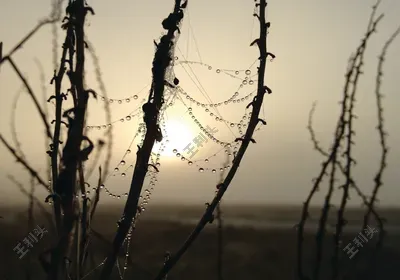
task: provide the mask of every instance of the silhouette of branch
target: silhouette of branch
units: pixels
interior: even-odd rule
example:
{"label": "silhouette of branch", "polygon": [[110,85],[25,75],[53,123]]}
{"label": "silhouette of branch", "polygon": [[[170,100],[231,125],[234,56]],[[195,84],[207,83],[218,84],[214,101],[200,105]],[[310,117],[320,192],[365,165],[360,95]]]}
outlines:
{"label": "silhouette of branch", "polygon": [[[217,276],[218,280],[223,280],[223,226],[223,221],[221,205],[222,199],[218,204],[216,208],[217,231]],[[219,181],[216,188],[216,192],[218,192],[219,187],[223,184],[225,172],[224,168],[224,172],[221,172],[219,177]],[[228,148],[228,153],[226,156],[226,160],[224,165],[227,166],[229,165],[230,159],[229,155],[231,151],[230,152],[230,148]]]}
{"label": "silhouette of branch", "polygon": [[[96,79],[99,86],[100,92],[106,100],[108,96],[103,79],[101,71],[99,59],[95,51],[93,44],[86,38],[86,40],[88,47],[89,54],[90,54],[94,64]],[[105,136],[107,136],[107,151],[106,158],[104,166],[104,173],[103,178],[107,178],[111,161],[112,154],[113,140],[113,126],[109,126],[105,132]],[[109,125],[112,121],[110,106],[109,102],[105,101],[104,104],[104,108],[106,115],[106,121]]]}
{"label": "silhouette of branch", "polygon": [[[55,192],[60,198],[61,206],[64,214],[62,224],[62,231],[59,238],[58,243],[52,252],[51,263],[51,268],[47,276],[49,280],[59,280],[66,276],[67,272],[65,260],[68,260],[74,238],[72,233],[77,221],[76,207],[77,203],[75,199],[77,176],[76,172],[81,165],[82,161],[87,160],[89,155],[93,149],[93,145],[89,139],[83,135],[86,113],[89,96],[89,91],[84,88],[85,43],[84,38],[84,23],[88,11],[94,13],[92,8],[86,7],[84,0],[78,0],[70,2],[66,10],[68,16],[67,21],[62,27],[67,30],[66,40],[68,44],[63,46],[69,49],[70,61],[69,59],[70,70],[67,74],[71,83],[71,94],[73,95],[74,107],[64,112],[63,116],[68,119],[68,134],[66,143],[63,149],[62,162],[59,175],[56,179]],[[84,140],[88,141],[91,145],[87,148],[81,150],[81,145]],[[72,53],[76,53],[76,58],[75,69],[72,69]],[[70,45],[75,46],[75,49],[67,47]],[[83,183],[81,178],[80,183]]]}
{"label": "silhouette of branch", "polygon": [[[39,208],[46,218],[48,220],[49,224],[53,229],[54,231],[54,225],[51,214],[50,214],[39,199],[34,196],[32,196],[32,200],[36,203],[37,207]],[[30,197],[30,193],[24,188],[23,184],[18,181],[15,177],[9,174],[7,177],[9,180],[15,184],[20,192],[29,198]]]}
{"label": "silhouette of branch", "polygon": [[[47,104],[47,95],[45,77],[45,73],[42,65],[38,59],[35,59],[35,62],[39,71],[40,75],[40,83],[41,87],[42,99],[43,112],[47,122],[48,120],[48,116],[49,116]],[[47,164],[46,169],[47,178],[50,182],[51,180],[51,159],[48,157],[46,157],[47,161],[46,159]],[[47,137],[45,137],[45,150],[46,148],[47,150],[50,145],[50,139]]]}
{"label": "silhouette of branch", "polygon": [[22,89],[20,89],[15,96],[13,101],[11,114],[10,121],[10,127],[12,139],[14,143],[16,152],[21,156],[21,158],[25,159],[26,157],[21,147],[21,143],[19,140],[19,139],[16,127],[16,115],[17,105],[22,92]]}
{"label": "silhouette of branch", "polygon": [[259,120],[259,114],[263,102],[264,94],[272,92],[269,88],[264,85],[265,72],[267,56],[267,31],[270,26],[270,22],[266,22],[265,10],[267,5],[266,0],[260,0],[260,3],[256,3],[256,7],[259,7],[259,15],[257,15],[260,25],[260,31],[257,45],[260,52],[260,64],[258,70],[258,75],[257,96],[252,105],[253,109],[249,123],[244,137],[240,139],[242,143],[233,161],[232,166],[222,184],[219,184],[219,188],[217,193],[212,201],[208,206],[202,217],[188,238],[175,254],[168,259],[161,270],[155,278],[157,280],[162,280],[165,276],[176,264],[196,239],[207,224],[213,221],[213,213],[218,204],[229,186],[235,175],[242,159],[247,149],[250,142],[254,143],[254,139],[252,137]]}
{"label": "silhouette of branch", "polygon": [[36,108],[41,118],[44,125],[45,125],[47,137],[52,138],[49,125],[46,119],[46,117],[32,89],[26,79],[21,72],[11,57],[8,57],[4,60],[8,60],[12,67],[19,77],[23,83],[33,101]]}
{"label": "silhouette of branch", "polygon": [[[333,279],[337,279],[339,274],[338,269],[339,257],[339,253],[341,249],[340,244],[343,228],[348,223],[344,218],[345,207],[349,199],[348,195],[349,189],[352,183],[351,172],[353,165],[357,163],[352,155],[352,146],[355,144],[352,137],[356,134],[353,128],[353,121],[356,116],[353,111],[354,111],[355,98],[357,91],[357,87],[359,78],[362,73],[361,68],[364,63],[364,55],[368,38],[374,32],[376,32],[376,27],[379,21],[382,19],[383,15],[380,15],[375,21],[373,17],[371,17],[369,27],[370,27],[358,50],[359,55],[354,60],[358,60],[354,68],[354,75],[352,83],[353,85],[352,91],[350,97],[350,103],[347,114],[348,116],[347,123],[347,136],[346,150],[344,153],[346,159],[345,176],[345,183],[343,186],[343,193],[338,214],[335,237],[335,249],[333,259]],[[374,6],[373,11],[376,11],[377,6]]]}
{"label": "silhouette of branch", "polygon": [[[55,95],[50,97],[48,101],[53,97],[55,98],[55,124],[53,137],[53,141],[51,147],[50,153],[51,157],[51,166],[53,192],[56,192],[57,186],[58,173],[59,163],[58,154],[59,148],[61,143],[60,140],[62,117],[62,106],[63,100],[67,98],[66,95],[61,92],[62,81],[66,71],[67,54],[69,54],[68,63],[70,70],[68,71],[73,71],[72,64],[73,66],[74,42],[74,37],[72,25],[67,28],[66,36],[62,47],[63,49],[61,57],[61,60],[58,72],[55,71],[54,75],[50,83],[54,83],[54,87]],[[61,233],[61,210],[60,201],[56,200],[54,202],[54,210],[56,222],[57,229],[59,234]],[[71,89],[73,88],[73,84],[71,84]]]}
{"label": "silhouette of branch", "polygon": [[37,172],[28,164],[28,162],[19,155],[17,153],[14,148],[12,148],[10,144],[6,141],[4,137],[0,134],[0,140],[14,157],[17,161],[17,162],[22,164],[25,168],[39,183],[39,184],[43,186],[48,190],[48,186],[47,185]]}
{"label": "silhouette of branch", "polygon": [[38,31],[45,25],[55,23],[60,20],[60,16],[52,18],[48,18],[40,21],[39,22],[25,37],[21,39],[21,40],[8,54],[4,56],[0,56],[0,67],[6,59],[7,60],[17,51],[22,48],[25,43]]}
{"label": "silhouette of branch", "polygon": [[319,145],[316,139],[311,126],[311,121],[312,115],[315,109],[315,103],[310,113],[308,130],[309,129],[315,149],[328,158],[322,165],[321,171],[317,177],[313,179],[314,183],[309,195],[305,201],[299,224],[297,226],[298,233],[297,240],[298,244],[297,249],[297,272],[299,279],[303,280],[310,279],[304,275],[303,266],[303,251],[304,227],[309,214],[308,210],[310,202],[314,195],[319,189],[324,176],[327,175],[327,170],[330,164],[331,166],[329,186],[319,223],[319,226],[316,238],[317,248],[316,264],[314,268],[314,279],[317,280],[319,276],[322,253],[323,237],[324,239],[326,223],[330,207],[330,201],[334,187],[336,166],[339,162],[337,156],[339,150],[347,128],[347,147],[344,154],[347,160],[346,168],[341,169],[344,173],[346,181],[343,187],[344,190],[340,207],[338,213],[338,221],[336,226],[335,241],[335,248],[332,265],[333,269],[333,279],[337,279],[338,275],[338,254],[340,247],[340,240],[343,226],[346,223],[344,219],[344,211],[348,197],[349,188],[354,182],[351,177],[351,167],[355,161],[351,156],[352,137],[354,134],[352,127],[352,121],[355,116],[353,112],[358,79],[361,74],[361,67],[363,64],[363,57],[367,42],[370,37],[375,30],[377,24],[381,19],[383,15],[374,20],[377,5],[373,7],[369,23],[367,32],[356,52],[349,62],[349,66],[347,71],[343,95],[341,113],[337,125],[334,139],[330,154],[324,151]]}
{"label": "silhouette of branch", "polygon": [[173,59],[170,54],[174,44],[173,40],[175,31],[179,31],[179,25],[184,15],[183,11],[187,2],[181,6],[181,0],[175,0],[175,4],[173,12],[162,23],[164,29],[168,30],[167,34],[162,37],[155,53],[152,70],[153,78],[151,90],[149,95],[148,102],[143,105],[144,119],[146,126],[146,133],[142,147],[138,146],[137,157],[128,197],[118,229],[114,239],[112,248],[106,260],[101,273],[100,280],[106,280],[110,279],[112,271],[121,247],[131,226],[138,209],[138,202],[148,168],[149,159],[156,139],[160,140],[159,133],[160,129],[157,123],[160,110],[164,101],[164,96],[165,74],[168,67],[171,67],[171,62]]}
{"label": "silhouette of branch", "polygon": [[314,147],[318,152],[324,156],[329,156],[329,154],[320,146],[319,142],[316,137],[315,133],[313,129],[313,125],[312,120],[316,109],[317,101],[313,102],[312,107],[309,113],[308,124],[307,128],[310,134],[312,143],[313,143]]}
{"label": "silhouette of branch", "polygon": [[[382,79],[383,73],[383,67],[386,55],[388,50],[390,46],[396,38],[400,33],[400,25],[391,36],[385,43],[380,54],[377,69],[376,79],[375,86],[375,91],[377,111],[378,124],[377,128],[380,140],[381,152],[380,165],[374,180],[375,185],[373,189],[372,193],[366,212],[364,216],[363,225],[364,230],[368,225],[371,213],[374,214],[374,204],[377,199],[377,195],[380,188],[383,184],[382,179],[384,171],[387,165],[387,155],[389,150],[386,139],[387,137],[387,132],[385,131],[384,122],[383,111],[384,111],[382,102],[383,96],[381,92]],[[378,224],[380,228],[378,232],[378,239],[376,247],[377,252],[383,244],[383,239],[385,235],[385,232],[383,228],[383,221],[378,219]],[[376,251],[371,260],[372,267],[375,268],[376,259],[378,255]]]}

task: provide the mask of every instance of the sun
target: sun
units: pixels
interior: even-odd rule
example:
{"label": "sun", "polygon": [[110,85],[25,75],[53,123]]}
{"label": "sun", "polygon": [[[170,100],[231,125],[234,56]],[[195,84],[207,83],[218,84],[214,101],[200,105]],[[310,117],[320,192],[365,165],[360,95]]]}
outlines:
{"label": "sun", "polygon": [[[171,119],[166,122],[165,127],[168,143],[165,139],[161,142],[165,145],[164,151],[160,153],[163,156],[167,156],[169,157],[176,156],[173,150],[175,149],[182,153],[183,153],[186,146],[191,143],[194,137],[193,132],[189,126],[182,121],[177,119]],[[153,150],[154,153],[158,153],[161,143],[155,143]]]}

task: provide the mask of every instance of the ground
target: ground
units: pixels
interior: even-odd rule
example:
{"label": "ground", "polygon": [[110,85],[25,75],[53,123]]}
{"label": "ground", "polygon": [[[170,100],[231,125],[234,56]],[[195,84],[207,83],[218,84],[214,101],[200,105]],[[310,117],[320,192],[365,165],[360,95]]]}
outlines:
{"label": "ground", "polygon": [[[295,225],[300,215],[299,208],[294,207],[230,206],[223,206],[225,223],[223,231],[224,252],[223,259],[223,275],[225,280],[248,279],[265,279],[278,280],[295,279],[296,267],[296,230]],[[125,279],[150,280],[163,265],[165,251],[175,252],[189,234],[204,208],[192,206],[154,206],[149,207],[138,222],[137,227],[132,237],[130,253]],[[1,279],[13,280],[28,279],[26,275],[30,270],[32,280],[45,279],[43,271],[37,261],[38,255],[52,245],[54,235],[43,218],[37,215],[35,224],[43,224],[49,230],[30,250],[21,260],[13,248],[33,231],[27,227],[26,211],[15,216],[15,221],[10,221],[16,209],[1,209],[4,219],[0,219],[1,232],[0,273]],[[345,252],[341,251],[342,266],[346,272],[347,279],[400,279],[400,211],[387,209],[381,212],[388,220],[388,234],[376,262],[375,278],[373,268],[368,261],[375,241],[374,237],[363,245],[351,260]],[[178,280],[217,279],[217,262],[216,251],[217,239],[216,224],[210,224],[168,276],[168,280]],[[95,231],[101,233],[105,240],[95,235],[90,247],[91,257],[97,265],[106,257],[109,244],[117,227],[116,222],[121,212],[121,207],[100,208],[92,226]],[[353,210],[347,214],[351,231],[347,231],[344,237],[343,248],[358,235],[357,222],[361,220],[361,212]],[[304,259],[307,271],[311,271],[314,256],[315,240],[311,226],[306,235],[304,246],[306,255]],[[332,250],[333,241],[330,228],[325,243],[325,254],[322,279],[329,279],[330,269],[329,255]],[[101,267],[83,279],[97,279]],[[120,267],[123,271],[125,253],[121,253]],[[319,211],[311,211],[311,217],[317,217]],[[114,270],[114,279],[119,279],[117,269]]]}

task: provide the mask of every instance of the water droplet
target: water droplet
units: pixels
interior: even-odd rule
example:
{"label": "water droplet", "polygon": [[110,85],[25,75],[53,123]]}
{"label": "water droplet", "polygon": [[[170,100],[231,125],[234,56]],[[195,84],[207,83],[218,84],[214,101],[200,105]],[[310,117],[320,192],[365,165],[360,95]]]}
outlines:
{"label": "water droplet", "polygon": [[131,116],[127,116],[126,119],[128,121],[130,121],[131,120]]}
{"label": "water droplet", "polygon": [[199,172],[202,172],[200,173],[204,172],[204,168],[199,168]]}
{"label": "water droplet", "polygon": [[253,85],[255,83],[253,82],[255,81],[251,80],[249,81],[249,85]]}
{"label": "water droplet", "polygon": [[137,97],[139,96],[135,95],[133,97],[135,100],[139,98]]}
{"label": "water droplet", "polygon": [[111,99],[110,98],[109,103],[113,103],[114,101],[115,100]]}
{"label": "water droplet", "polygon": [[247,80],[243,80],[242,84],[245,85],[247,84]]}
{"label": "water droplet", "polygon": [[219,69],[217,69],[216,72],[219,73],[222,71]]}
{"label": "water droplet", "polygon": [[235,74],[238,75],[239,73],[239,71],[235,71]]}
{"label": "water droplet", "polygon": [[225,170],[222,168],[220,168],[220,172],[223,172]]}
{"label": "water droplet", "polygon": [[205,159],[205,162],[208,163],[209,161],[209,159]]}
{"label": "water droplet", "polygon": [[189,107],[188,110],[190,112],[193,110],[191,109],[193,108]]}
{"label": "water droplet", "polygon": [[178,60],[178,56],[175,56],[175,60]]}
{"label": "water droplet", "polygon": [[105,101],[105,97],[102,97],[101,100],[104,101]]}
{"label": "water droplet", "polygon": [[119,163],[122,165],[125,165],[126,162],[123,160]]}
{"label": "water droplet", "polygon": [[182,156],[181,159],[183,161],[187,160],[185,158],[185,157]]}
{"label": "water droplet", "polygon": [[188,161],[188,165],[190,166],[194,163],[192,161]]}
{"label": "water droplet", "polygon": [[207,67],[209,68],[207,69],[212,70],[212,67],[210,66]]}
{"label": "water droplet", "polygon": [[120,170],[117,168],[115,168],[114,171],[117,172]]}
{"label": "water droplet", "polygon": [[124,122],[124,119],[122,118],[119,120],[122,122]]}
{"label": "water droplet", "polygon": [[177,149],[173,149],[173,153],[177,153]]}
{"label": "water droplet", "polygon": [[216,169],[212,169],[212,173],[216,173]]}
{"label": "water droplet", "polygon": [[126,152],[127,154],[131,153],[131,150],[129,148]]}
{"label": "water droplet", "polygon": [[246,76],[247,75],[250,75],[251,73],[251,69],[250,71],[249,69],[245,71]]}
{"label": "water droplet", "polygon": [[130,102],[130,99],[128,97],[125,101],[128,103]]}
{"label": "water droplet", "polygon": [[232,123],[231,122],[230,127],[234,127],[235,125],[236,124]]}
{"label": "water droplet", "polygon": [[105,187],[104,184],[101,184],[100,187],[100,189],[103,189]]}
{"label": "water droplet", "polygon": [[179,157],[182,155],[180,153],[176,153],[176,156]]}

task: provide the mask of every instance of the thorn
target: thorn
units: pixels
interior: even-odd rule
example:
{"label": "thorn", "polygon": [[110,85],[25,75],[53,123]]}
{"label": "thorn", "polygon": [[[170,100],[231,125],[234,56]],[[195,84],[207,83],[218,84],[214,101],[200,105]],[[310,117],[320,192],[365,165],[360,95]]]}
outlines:
{"label": "thorn", "polygon": [[257,43],[258,45],[259,43],[259,39],[256,39],[249,45],[252,46]]}
{"label": "thorn", "polygon": [[270,56],[271,56],[272,59],[275,59],[276,56],[273,54],[269,52],[267,52],[267,57]]}
{"label": "thorn", "polygon": [[158,173],[159,171],[159,169],[153,164],[148,164],[148,166],[152,166]]}
{"label": "thorn", "polygon": [[90,89],[86,90],[87,93],[91,93],[96,100],[97,100],[97,94],[94,90]]}
{"label": "thorn", "polygon": [[57,96],[54,95],[50,96],[50,97],[47,101],[49,104],[52,99],[56,99],[56,97]]}
{"label": "thorn", "polygon": [[266,125],[267,124],[265,120],[259,118],[258,121],[260,122],[264,125]]}
{"label": "thorn", "polygon": [[269,93],[267,94],[271,94],[272,92],[272,91],[268,86],[264,86],[264,90],[267,92]]}
{"label": "thorn", "polygon": [[246,107],[247,110],[250,106],[252,106],[253,105],[253,101],[249,103]]}

